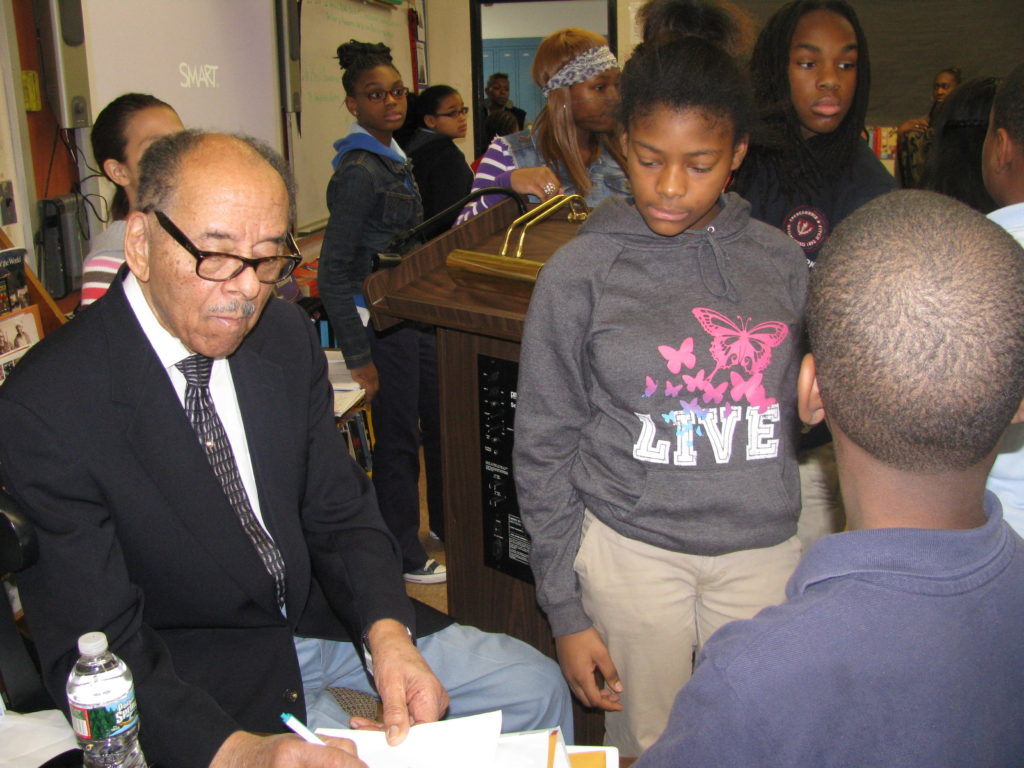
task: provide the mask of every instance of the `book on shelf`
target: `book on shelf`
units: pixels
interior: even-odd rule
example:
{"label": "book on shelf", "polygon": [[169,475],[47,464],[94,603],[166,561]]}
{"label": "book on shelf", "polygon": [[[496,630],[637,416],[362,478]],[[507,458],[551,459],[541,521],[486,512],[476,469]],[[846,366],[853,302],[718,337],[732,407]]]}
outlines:
{"label": "book on shelf", "polygon": [[25,271],[25,260],[26,250],[22,248],[5,248],[0,251],[0,314],[28,307],[31,302]]}

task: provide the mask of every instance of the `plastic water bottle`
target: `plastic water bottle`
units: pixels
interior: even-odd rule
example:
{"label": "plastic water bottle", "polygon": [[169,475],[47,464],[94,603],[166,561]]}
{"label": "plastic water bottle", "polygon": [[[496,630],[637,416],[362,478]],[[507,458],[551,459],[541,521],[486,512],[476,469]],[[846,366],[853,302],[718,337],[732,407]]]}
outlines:
{"label": "plastic water bottle", "polygon": [[102,632],[90,632],[79,637],[78,648],[81,655],[69,676],[66,688],[72,724],[79,745],[83,752],[83,765],[87,768],[146,768],[146,763],[138,742],[139,722],[131,672],[123,661],[109,650],[106,635]]}

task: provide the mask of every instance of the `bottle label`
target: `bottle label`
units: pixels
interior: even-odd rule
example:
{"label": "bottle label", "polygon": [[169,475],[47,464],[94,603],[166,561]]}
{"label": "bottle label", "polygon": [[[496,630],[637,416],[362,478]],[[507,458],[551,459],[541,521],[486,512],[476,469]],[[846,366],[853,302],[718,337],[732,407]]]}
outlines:
{"label": "bottle label", "polygon": [[92,740],[102,740],[122,733],[133,727],[138,722],[137,707],[134,693],[130,691],[126,696],[114,703],[104,706],[92,708],[85,708],[70,704],[71,725],[79,737]]}

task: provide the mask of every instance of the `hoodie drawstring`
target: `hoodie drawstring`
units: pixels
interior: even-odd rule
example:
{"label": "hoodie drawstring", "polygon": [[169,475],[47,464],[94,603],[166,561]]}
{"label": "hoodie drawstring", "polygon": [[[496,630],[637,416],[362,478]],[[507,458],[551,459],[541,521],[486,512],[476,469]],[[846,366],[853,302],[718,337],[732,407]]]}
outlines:
{"label": "hoodie drawstring", "polygon": [[[707,290],[716,298],[724,298],[734,303],[738,302],[738,295],[735,286],[728,275],[726,256],[715,236],[715,226],[708,226],[704,232],[705,236],[698,247],[697,257],[699,271],[702,283]],[[715,283],[714,288],[709,282],[706,265],[709,260],[706,252],[709,245],[713,259],[717,278],[711,281]]]}

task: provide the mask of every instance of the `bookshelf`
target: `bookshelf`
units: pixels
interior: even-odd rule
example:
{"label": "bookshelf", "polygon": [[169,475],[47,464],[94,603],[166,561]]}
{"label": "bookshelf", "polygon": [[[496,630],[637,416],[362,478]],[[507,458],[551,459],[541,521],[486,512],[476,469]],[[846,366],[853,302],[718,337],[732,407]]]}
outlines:
{"label": "bookshelf", "polygon": [[[39,306],[44,335],[48,334],[68,321],[67,317],[43,286],[29,265],[25,263],[24,270],[31,303]],[[0,228],[0,249],[8,249],[14,247],[7,235]]]}

